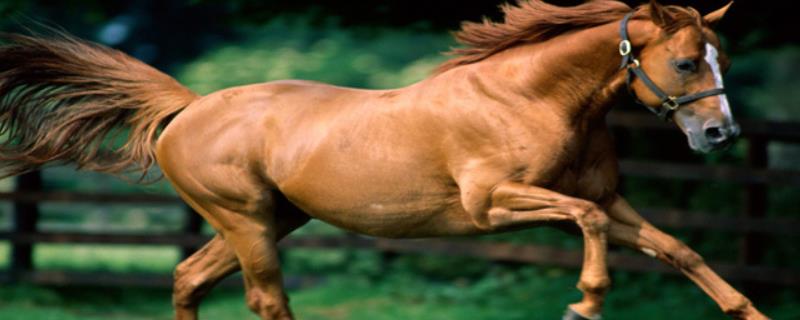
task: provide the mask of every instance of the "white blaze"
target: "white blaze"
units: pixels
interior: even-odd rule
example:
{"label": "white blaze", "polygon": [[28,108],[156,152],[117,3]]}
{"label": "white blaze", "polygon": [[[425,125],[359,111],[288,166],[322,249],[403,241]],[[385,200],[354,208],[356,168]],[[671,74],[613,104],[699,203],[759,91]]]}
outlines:
{"label": "white blaze", "polygon": [[[705,59],[711,68],[715,80],[716,88],[724,88],[722,76],[720,68],[718,61],[718,52],[716,48],[712,45],[707,42],[705,47],[706,51]],[[725,93],[717,96],[720,101],[720,105],[721,111],[729,122],[729,123],[733,123],[733,116]]]}

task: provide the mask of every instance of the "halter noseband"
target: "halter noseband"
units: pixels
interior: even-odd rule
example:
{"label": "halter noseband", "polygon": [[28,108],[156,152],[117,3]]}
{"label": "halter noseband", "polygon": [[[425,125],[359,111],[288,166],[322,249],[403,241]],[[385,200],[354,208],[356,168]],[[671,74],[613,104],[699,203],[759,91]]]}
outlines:
{"label": "halter noseband", "polygon": [[[622,57],[620,68],[627,68],[627,72],[626,81],[628,89],[636,102],[646,107],[664,121],[668,121],[671,115],[683,105],[704,98],[717,95],[724,94],[724,88],[716,88],[709,90],[687,95],[679,96],[678,97],[669,95],[661,89],[649,78],[641,67],[640,63],[633,54],[633,48],[628,36],[627,25],[633,14],[629,12],[623,19],[621,23],[620,30],[621,41],[619,45],[619,52]],[[636,96],[631,87],[631,83],[634,76],[639,77],[650,90],[654,94],[660,99],[662,108],[658,109],[649,106],[645,104]]]}

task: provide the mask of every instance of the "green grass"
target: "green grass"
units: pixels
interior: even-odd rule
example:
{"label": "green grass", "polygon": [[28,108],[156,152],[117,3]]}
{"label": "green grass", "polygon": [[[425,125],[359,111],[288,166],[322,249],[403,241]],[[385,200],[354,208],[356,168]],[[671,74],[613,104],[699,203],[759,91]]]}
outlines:
{"label": "green grass", "polygon": [[[558,319],[565,305],[579,298],[579,293],[572,287],[577,276],[574,272],[565,272],[555,269],[530,267],[514,271],[503,268],[497,268],[483,277],[471,280],[456,278],[445,281],[431,281],[425,277],[411,273],[390,273],[377,279],[351,274],[332,274],[322,285],[290,291],[291,302],[298,319],[386,320],[397,319]],[[164,289],[108,288],[45,288],[17,285],[0,288],[0,319],[169,319],[171,315],[170,292]],[[702,293],[681,279],[616,273],[617,286],[609,295],[605,316],[609,319],[726,319]],[[241,290],[229,289],[216,289],[202,306],[201,316],[206,319],[256,319],[245,307]],[[761,308],[776,319],[796,319],[800,314],[794,295],[780,298],[780,306],[762,304]]]}
{"label": "green grass", "polygon": [[[34,264],[37,270],[54,270],[88,272],[114,272],[123,273],[127,272],[150,273],[170,273],[179,260],[180,254],[177,248],[158,246],[110,245],[55,244],[39,244],[34,247]],[[8,269],[10,252],[10,245],[6,242],[0,242],[0,269]]]}
{"label": "green grass", "polygon": [[8,242],[4,241],[3,241],[1,242],[0,243],[0,270],[7,269],[9,264],[10,252],[10,246]]}
{"label": "green grass", "polygon": [[[578,277],[577,271],[533,266],[509,267],[472,259],[439,257],[420,255],[401,255],[388,263],[378,264],[379,254],[367,251],[337,250],[292,250],[285,255],[286,273],[289,277],[322,276],[322,283],[290,290],[291,303],[299,319],[385,320],[400,319],[557,319],[567,304],[580,299],[580,293],[573,287]],[[0,286],[0,319],[169,319],[172,314],[169,289],[90,287],[73,287],[69,288],[37,287],[23,284]],[[607,319],[725,319],[711,300],[684,278],[662,275],[613,272],[614,286],[608,297],[606,315]],[[41,245],[35,251],[36,266],[89,272],[98,271],[130,272],[135,271],[168,273],[177,260],[177,252],[168,248],[123,246]],[[245,307],[242,289],[219,288],[212,293],[202,307],[201,314],[206,319],[256,319]],[[800,319],[800,307],[797,293],[785,290],[767,297],[750,297],[758,302],[760,308],[776,319]],[[0,259],[5,259],[9,248],[6,244],[0,244]]]}
{"label": "green grass", "polygon": [[[291,303],[299,319],[385,320],[402,319],[557,319],[567,304],[578,300],[581,294],[573,287],[578,278],[577,270],[529,266],[515,268],[477,259],[423,255],[401,255],[389,261],[383,261],[380,253],[372,251],[340,249],[295,249],[284,252],[283,263],[286,276],[294,278],[309,276],[322,279],[322,283],[290,290]],[[54,288],[19,284],[0,286],[0,319],[169,319],[172,314],[169,289],[90,287]],[[620,272],[613,272],[614,286],[607,299],[606,319],[726,319],[711,300],[684,277]],[[147,273],[170,274],[179,259],[179,253],[175,248],[160,246],[39,244],[34,251],[35,266],[42,270],[61,270],[86,272]],[[242,289],[219,288],[215,290],[203,305],[201,312],[205,319],[256,319],[245,307]],[[769,296],[751,297],[763,311],[775,319],[800,319],[800,306],[797,292],[778,290]],[[297,233],[302,234],[334,234],[341,231],[315,221]],[[559,232],[550,234],[543,229],[533,233],[546,233],[545,240],[570,246],[569,237]],[[9,243],[0,242],[0,269],[8,266]],[[500,235],[487,240],[501,240],[506,236]]]}
{"label": "green grass", "polygon": [[36,246],[34,250],[34,263],[39,270],[64,270],[89,272],[98,271],[113,272],[170,273],[179,260],[180,254],[178,248],[158,246],[107,245],[44,244]]}

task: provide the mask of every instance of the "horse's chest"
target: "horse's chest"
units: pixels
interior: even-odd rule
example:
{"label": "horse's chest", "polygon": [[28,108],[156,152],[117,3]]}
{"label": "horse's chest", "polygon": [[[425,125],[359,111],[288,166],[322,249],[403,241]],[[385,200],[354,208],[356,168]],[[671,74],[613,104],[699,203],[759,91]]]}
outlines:
{"label": "horse's chest", "polygon": [[565,169],[553,183],[550,188],[563,194],[593,201],[601,201],[611,196],[615,191],[617,184],[616,170],[612,170],[609,168],[599,168],[591,167],[589,168],[581,167]]}
{"label": "horse's chest", "polygon": [[535,151],[537,155],[530,155],[527,159],[535,159],[528,163],[526,167],[530,168],[523,179],[529,183],[547,188],[563,194],[593,201],[600,201],[609,197],[615,192],[618,179],[617,161],[613,151],[613,146],[606,132],[593,132],[593,134],[583,135],[578,135],[552,143],[547,146]]}

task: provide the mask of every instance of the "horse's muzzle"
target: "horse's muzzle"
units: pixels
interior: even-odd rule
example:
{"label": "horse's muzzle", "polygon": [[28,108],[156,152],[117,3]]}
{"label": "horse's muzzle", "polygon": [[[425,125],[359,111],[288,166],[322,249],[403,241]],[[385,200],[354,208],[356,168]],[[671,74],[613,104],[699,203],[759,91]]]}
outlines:
{"label": "horse's muzzle", "polygon": [[715,122],[709,122],[704,125],[703,132],[705,139],[711,150],[717,150],[725,148],[734,143],[740,134],[740,128],[738,124],[734,123],[724,125],[720,125]]}

